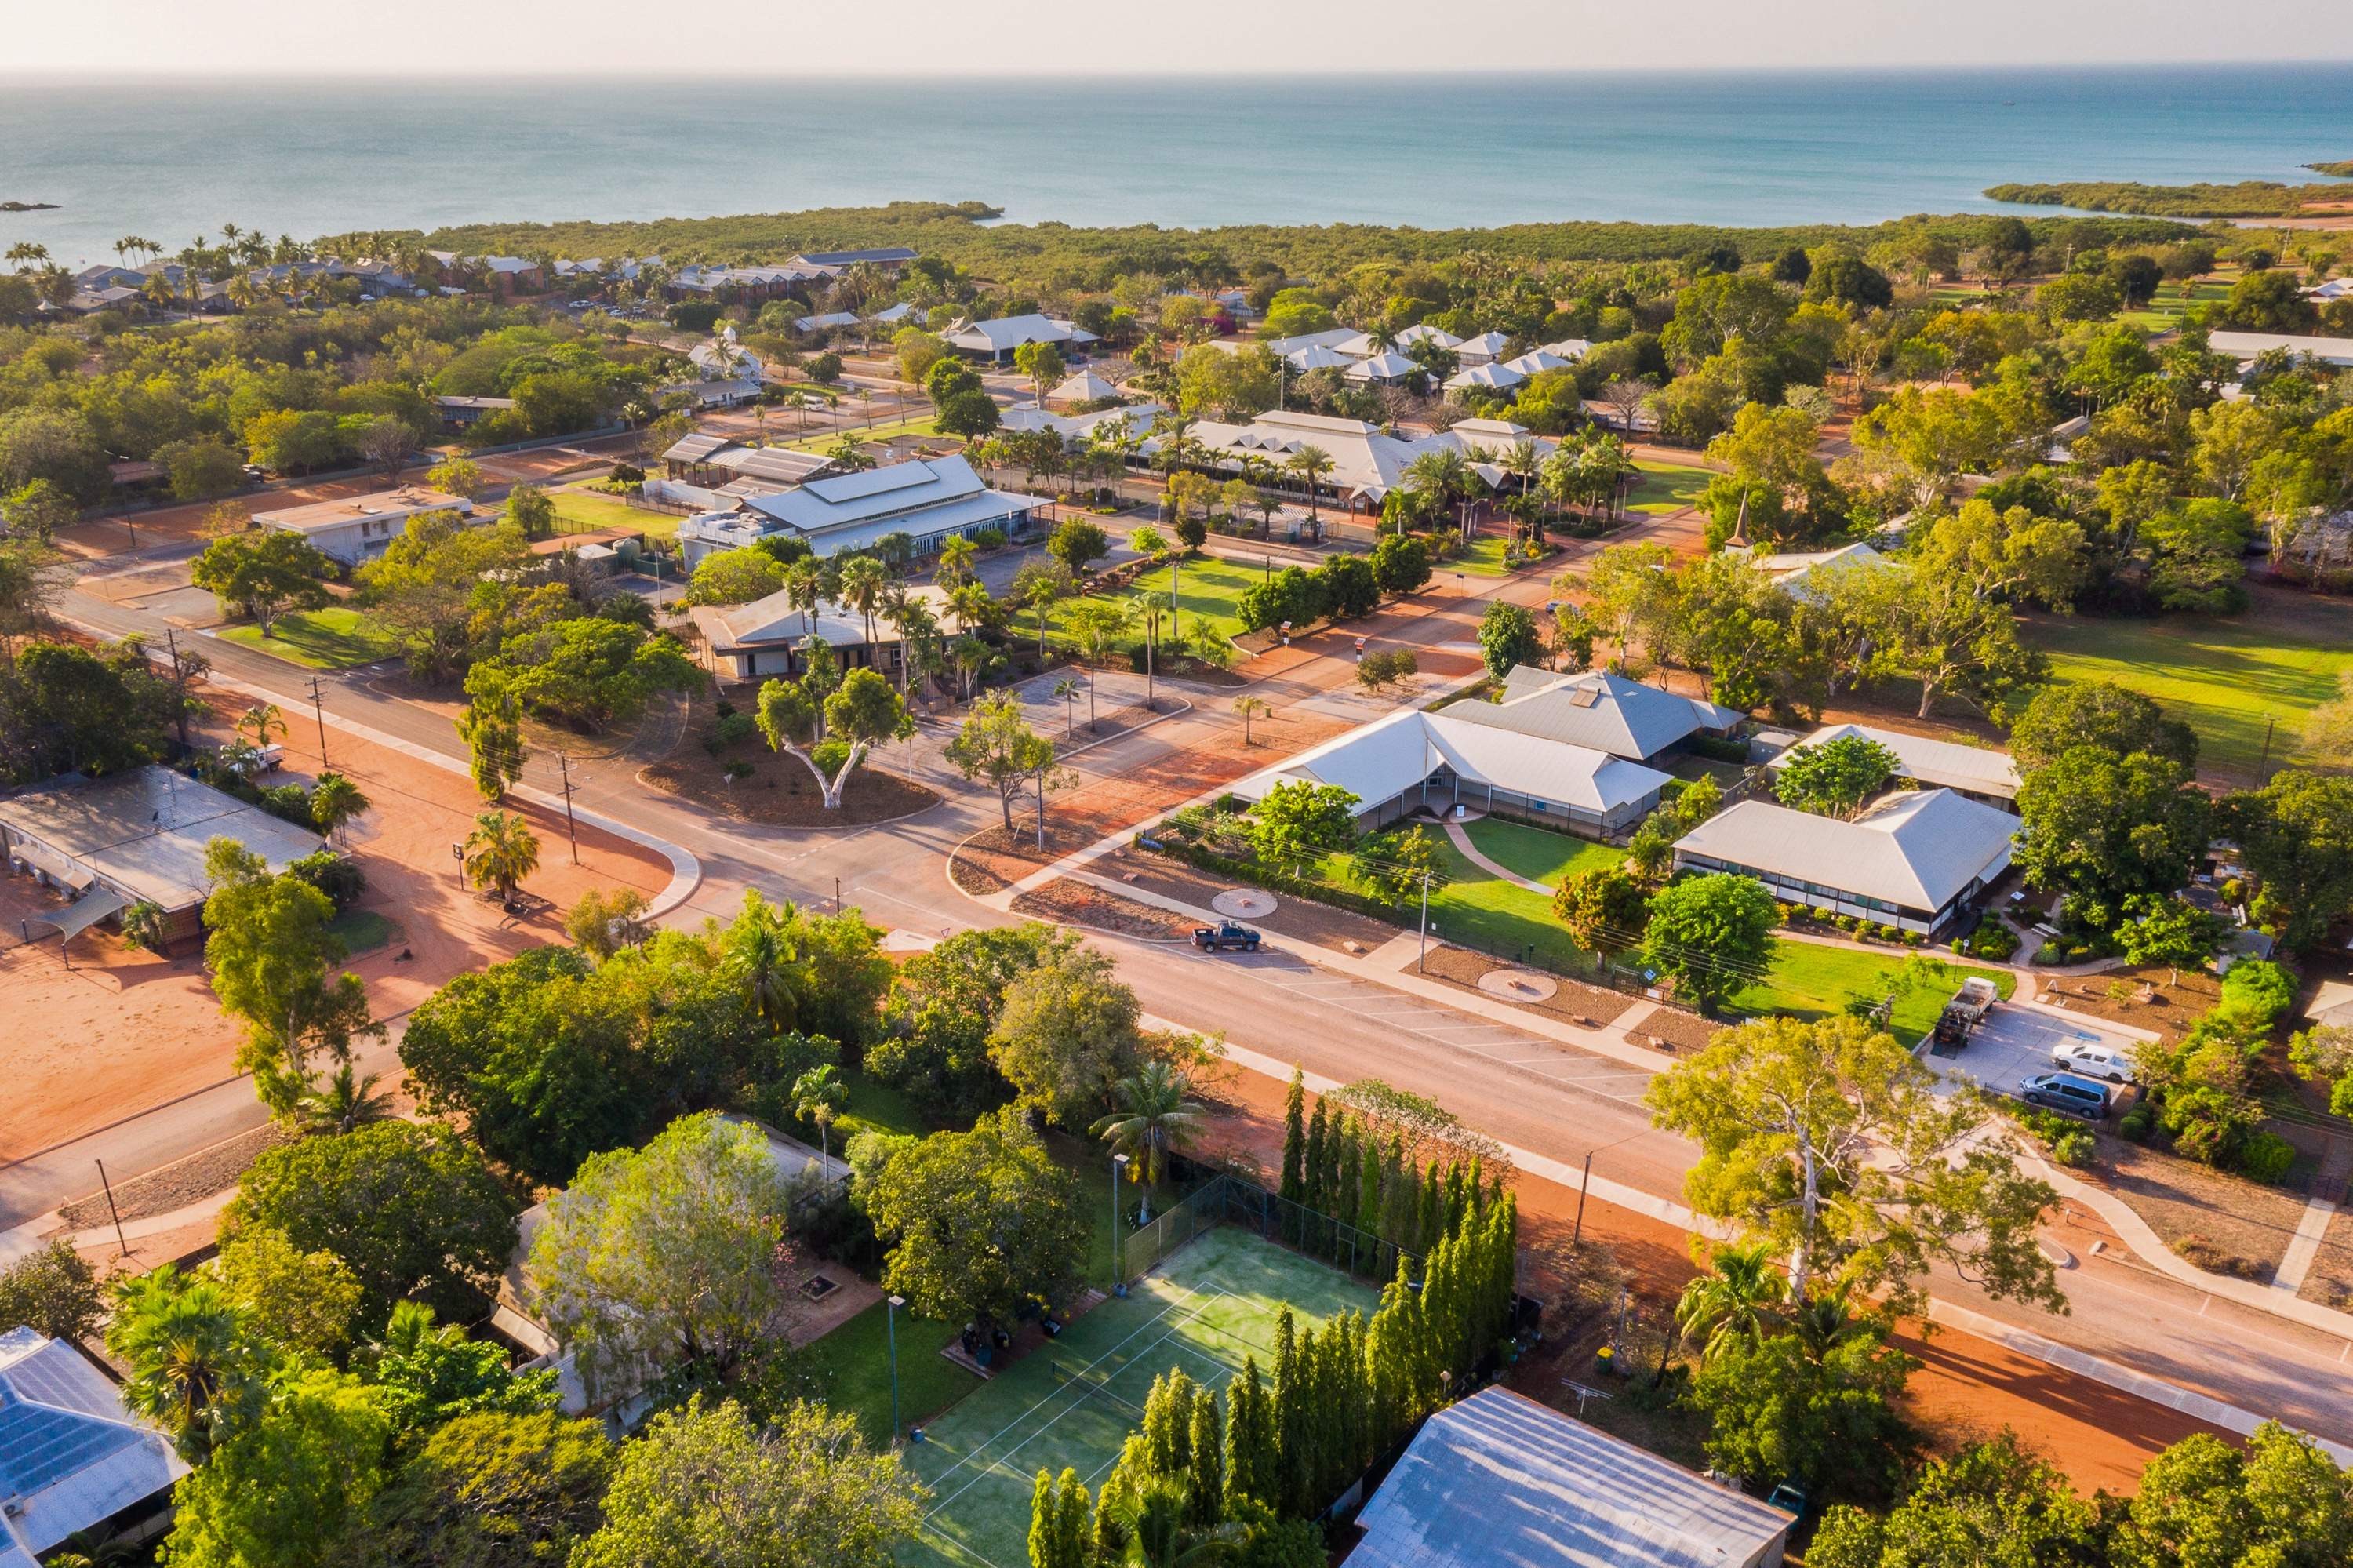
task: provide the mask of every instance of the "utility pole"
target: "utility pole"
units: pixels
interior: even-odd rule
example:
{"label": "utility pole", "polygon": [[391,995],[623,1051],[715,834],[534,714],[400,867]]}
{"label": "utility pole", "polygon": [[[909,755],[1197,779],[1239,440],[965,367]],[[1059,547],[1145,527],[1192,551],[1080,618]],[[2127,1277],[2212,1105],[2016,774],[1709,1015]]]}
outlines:
{"label": "utility pole", "polygon": [[566,812],[567,832],[570,843],[572,863],[577,865],[576,823],[573,807],[573,787],[568,769],[568,755],[559,752],[558,758],[563,779],[562,786]]}
{"label": "utility pole", "polygon": [[96,1160],[109,1205],[111,1217],[118,1233],[119,1256],[128,1256],[128,1249],[116,1205],[111,1194],[111,1182],[104,1170],[102,1160]]}
{"label": "utility pole", "polygon": [[321,677],[314,675],[311,678],[311,694],[314,705],[314,716],[317,722],[321,750],[321,766],[323,772],[327,765],[327,748],[323,720],[323,703],[322,682]]}
{"label": "utility pole", "polygon": [[1425,869],[1421,878],[1421,916],[1417,963],[1417,972],[1425,972],[1426,949],[1429,927],[1428,907],[1430,883],[1430,873]]}
{"label": "utility pole", "polygon": [[2266,734],[2257,771],[2256,785],[2259,789],[2264,786],[2268,762],[2268,757],[2276,723],[2276,715],[2266,715]]}

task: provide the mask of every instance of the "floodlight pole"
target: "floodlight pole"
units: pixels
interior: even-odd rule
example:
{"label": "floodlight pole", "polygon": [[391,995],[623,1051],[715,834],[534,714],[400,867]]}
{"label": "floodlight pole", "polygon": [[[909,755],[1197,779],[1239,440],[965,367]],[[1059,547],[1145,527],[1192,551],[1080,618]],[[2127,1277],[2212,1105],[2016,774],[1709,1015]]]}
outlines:
{"label": "floodlight pole", "polygon": [[1429,908],[1430,873],[1425,869],[1421,878],[1421,915],[1417,962],[1417,972],[1425,972],[1426,949],[1429,927],[1428,916]]}
{"label": "floodlight pole", "polygon": [[886,1319],[889,1340],[892,1397],[893,1425],[892,1446],[897,1447],[901,1436],[901,1412],[898,1372],[895,1351],[895,1311],[906,1304],[902,1297],[892,1295],[887,1298]]}

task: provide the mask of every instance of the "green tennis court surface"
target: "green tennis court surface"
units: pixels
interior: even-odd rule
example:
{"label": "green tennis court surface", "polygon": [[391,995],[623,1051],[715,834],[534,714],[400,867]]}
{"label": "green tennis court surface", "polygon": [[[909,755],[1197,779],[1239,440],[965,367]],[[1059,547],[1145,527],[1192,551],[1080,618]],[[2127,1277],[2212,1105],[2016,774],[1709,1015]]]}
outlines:
{"label": "green tennis court surface", "polygon": [[1132,1287],[1129,1297],[1102,1302],[1054,1340],[983,1385],[924,1429],[926,1440],[905,1450],[906,1465],[934,1494],[924,1529],[898,1555],[909,1568],[1026,1568],[1031,1499],[1037,1471],[1075,1468],[1092,1490],[1108,1476],[1155,1378],[1175,1366],[1208,1386],[1220,1389],[1251,1354],[1271,1382],[1276,1315],[1288,1303],[1302,1330],[1349,1308],[1375,1309],[1378,1293],[1344,1275],[1232,1226],[1219,1225],[1172,1255]]}

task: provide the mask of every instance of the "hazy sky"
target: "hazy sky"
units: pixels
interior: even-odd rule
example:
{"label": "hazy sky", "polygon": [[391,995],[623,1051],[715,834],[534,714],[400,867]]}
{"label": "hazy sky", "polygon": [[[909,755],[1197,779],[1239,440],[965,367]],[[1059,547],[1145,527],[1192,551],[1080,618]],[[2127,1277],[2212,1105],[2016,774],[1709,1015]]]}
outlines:
{"label": "hazy sky", "polygon": [[633,72],[952,74],[1012,70],[1037,83],[1071,72],[1359,71],[2334,59],[2351,53],[2309,4],[2246,0],[2219,9],[2206,0],[1965,0],[1960,4],[1907,0],[1683,0],[1672,6],[1590,0],[1206,0],[1167,8],[1109,0],[1022,0],[986,6],[965,0],[896,0],[892,3],[661,7],[633,0],[406,0],[381,7],[305,0],[234,0],[193,11],[181,0],[111,0],[100,25],[80,6],[16,6],[0,69],[336,74]]}

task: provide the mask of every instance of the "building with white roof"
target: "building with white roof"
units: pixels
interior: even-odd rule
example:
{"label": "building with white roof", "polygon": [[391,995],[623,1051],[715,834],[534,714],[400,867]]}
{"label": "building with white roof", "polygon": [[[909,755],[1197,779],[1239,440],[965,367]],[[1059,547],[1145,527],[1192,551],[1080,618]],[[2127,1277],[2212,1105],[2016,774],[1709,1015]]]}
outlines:
{"label": "building with white roof", "polygon": [[114,1385],[74,1347],[27,1327],[15,1326],[0,1333],[0,1564],[30,1566],[80,1531],[139,1543],[169,1527],[171,1489],[189,1470],[163,1433],[127,1411]]}
{"label": "building with white roof", "polygon": [[733,511],[691,516],[677,531],[689,570],[713,552],[751,547],[764,538],[781,535],[803,538],[819,556],[868,548],[892,533],[910,535],[917,555],[931,555],[950,535],[968,537],[991,527],[1011,535],[1027,532],[1036,501],[987,489],[961,455],[902,462],[803,482],[797,488],[744,498]]}
{"label": "building with white roof", "polygon": [[1458,702],[1443,711],[1468,723],[1532,735],[1641,762],[1656,763],[1676,755],[1692,735],[1727,737],[1746,716],[1735,710],[1605,673],[1566,674],[1521,665],[1509,672],[1498,702]]}
{"label": "building with white roof", "polygon": [[905,247],[884,247],[833,252],[798,253],[789,260],[792,263],[806,269],[832,275],[861,262],[887,272],[895,273],[918,257],[918,251]]}
{"label": "building with white roof", "polygon": [[252,514],[251,524],[259,528],[301,535],[314,548],[347,565],[357,566],[380,556],[410,518],[432,513],[448,513],[470,524],[483,521],[470,500],[410,485],[391,491],[312,503]]}
{"label": "building with white roof", "polygon": [[2209,347],[2215,353],[2232,355],[2245,366],[2266,351],[2280,349],[2299,360],[2308,355],[2324,363],[2339,366],[2353,366],[2353,338],[2216,330],[2209,335]]}
{"label": "building with white roof", "polygon": [[1573,362],[1545,348],[1537,348],[1503,363],[1504,366],[1525,377],[1532,377],[1548,371],[1571,368]]}
{"label": "building with white roof", "polygon": [[879,324],[894,325],[923,313],[920,308],[909,302],[901,302],[873,314],[867,320]]}
{"label": "building with white roof", "polygon": [[1491,331],[1461,341],[1454,346],[1461,365],[1466,368],[1489,364],[1502,358],[1510,342],[1509,336],[1500,332]]}
{"label": "building with white roof", "polygon": [[1060,405],[1065,406],[1081,401],[1096,401],[1119,395],[1117,387],[1091,371],[1082,370],[1070,376],[1046,394],[1045,401],[1048,406]]}
{"label": "building with white roof", "polygon": [[1432,713],[1409,708],[1354,730],[1236,783],[1231,791],[1248,800],[1261,800],[1278,784],[1299,781],[1344,788],[1358,799],[1358,827],[1369,831],[1424,808],[1440,813],[1459,803],[1482,811],[1500,810],[1609,834],[1623,832],[1656,806],[1669,775],[1603,752],[1472,723],[1458,715],[1472,703]]}
{"label": "building with white roof", "polygon": [[1850,822],[1754,800],[1741,801],[1695,828],[1674,844],[1676,866],[1754,876],[1784,902],[1893,926],[1934,938],[1964,913],[1969,900],[1998,878],[2010,864],[2018,818],[1946,788],[1893,793]]}
{"label": "building with white roof", "polygon": [[1036,343],[1081,346],[1098,341],[1097,335],[1080,329],[1071,323],[1053,320],[1039,313],[964,323],[945,334],[945,340],[952,347],[997,362],[1009,360],[1016,349],[1027,344]]}
{"label": "building with white roof", "polygon": [[[1417,323],[1391,334],[1391,347],[1399,352],[1416,343],[1427,342],[1440,348],[1453,349],[1462,341],[1425,323]],[[1331,345],[1342,353],[1356,357],[1369,357],[1384,351],[1373,334],[1358,332],[1334,339]]]}
{"label": "building with white roof", "polygon": [[820,329],[852,327],[860,325],[860,318],[851,312],[833,312],[797,318],[794,324],[797,331],[807,333]]}
{"label": "building with white roof", "polygon": [[1398,352],[1390,351],[1349,365],[1343,373],[1346,379],[1376,386],[1390,386],[1400,385],[1422,371],[1422,367]]}
{"label": "building with white roof", "polygon": [[1831,576],[1849,571],[1897,566],[1867,543],[1858,543],[1826,551],[1757,554],[1744,543],[1726,546],[1725,555],[1745,555],[1775,584],[1796,597],[1808,598],[1817,591],[1816,587]]}
{"label": "building with white roof", "polygon": [[[874,643],[869,644],[866,618],[849,607],[828,601],[806,609],[792,603],[788,591],[780,591],[743,606],[690,606],[691,619],[705,645],[711,669],[723,679],[751,681],[773,676],[797,677],[807,669],[800,652],[810,637],[822,638],[840,668],[873,667],[899,681],[903,673],[902,643],[888,621],[877,617]],[[923,601],[942,620],[954,617],[944,589],[929,586],[909,589],[910,599]]]}
{"label": "building with white roof", "polygon": [[1024,402],[1001,411],[999,429],[1018,433],[1047,429],[1061,436],[1067,449],[1086,445],[1098,432],[1112,433],[1114,427],[1124,425],[1134,432],[1147,431],[1163,410],[1159,404],[1145,401],[1082,414],[1055,414]]}
{"label": "building with white roof", "polygon": [[1574,338],[1562,340],[1549,344],[1540,345],[1540,351],[1553,355],[1560,359],[1574,362],[1591,351],[1593,345],[1588,340]]}
{"label": "building with white roof", "polygon": [[1302,373],[1328,368],[1338,368],[1345,371],[1358,362],[1338,349],[1321,344],[1312,344],[1284,355],[1285,362],[1294,370]]}
{"label": "building with white roof", "polygon": [[1949,789],[1988,804],[2007,805],[2015,800],[2021,781],[2014,761],[2006,752],[1851,724],[1820,727],[1769,763],[1777,768],[1786,766],[1799,749],[1818,747],[1843,738],[1857,737],[1883,746],[1897,757],[1897,775],[1926,787]]}
{"label": "building with white roof", "polygon": [[[1278,465],[1308,445],[1324,451],[1334,465],[1318,488],[1351,505],[1377,510],[1390,490],[1403,482],[1404,472],[1417,456],[1435,450],[1455,450],[1476,462],[1491,462],[1521,440],[1531,442],[1541,456],[1550,454],[1557,443],[1503,420],[1462,419],[1445,431],[1414,439],[1388,436],[1377,426],[1359,420],[1288,411],[1271,411],[1257,415],[1248,425],[1200,420],[1189,432],[1208,454],[1207,467],[1239,474],[1244,455],[1253,455]],[[1157,438],[1146,438],[1134,461],[1145,461],[1157,450]]]}
{"label": "building with white roof", "polygon": [[1474,366],[1459,371],[1442,383],[1449,389],[1465,389],[1472,387],[1504,390],[1521,385],[1529,377],[1507,365],[1483,361]]}
{"label": "building with white roof", "polygon": [[1503,1387],[1490,1386],[1430,1417],[1356,1520],[1364,1534],[1347,1558],[1354,1568],[1778,1568],[1795,1517]]}

